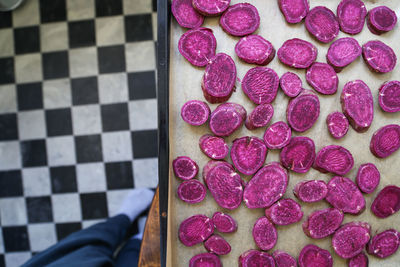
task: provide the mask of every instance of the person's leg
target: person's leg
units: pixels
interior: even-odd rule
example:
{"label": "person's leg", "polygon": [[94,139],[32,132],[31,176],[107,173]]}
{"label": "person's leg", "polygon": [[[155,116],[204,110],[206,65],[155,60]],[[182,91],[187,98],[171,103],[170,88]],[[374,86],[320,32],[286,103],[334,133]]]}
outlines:
{"label": "person's leg", "polygon": [[132,238],[126,243],[119,253],[117,259],[116,257],[115,266],[118,267],[127,267],[125,266],[133,267],[137,267],[138,265],[139,255],[140,251],[141,241],[140,239]]}

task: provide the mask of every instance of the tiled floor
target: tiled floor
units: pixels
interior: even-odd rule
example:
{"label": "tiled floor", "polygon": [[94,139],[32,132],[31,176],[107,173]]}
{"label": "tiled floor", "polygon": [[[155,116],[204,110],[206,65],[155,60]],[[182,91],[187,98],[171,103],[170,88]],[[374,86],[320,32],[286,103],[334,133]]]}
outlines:
{"label": "tiled floor", "polygon": [[0,266],[18,266],[31,257],[32,253],[39,252],[71,233],[113,215],[127,192],[134,187],[155,187],[157,183],[157,142],[156,138],[157,118],[155,71],[156,14],[155,5],[151,0],[27,0],[20,8],[11,13],[0,13],[0,245]]}

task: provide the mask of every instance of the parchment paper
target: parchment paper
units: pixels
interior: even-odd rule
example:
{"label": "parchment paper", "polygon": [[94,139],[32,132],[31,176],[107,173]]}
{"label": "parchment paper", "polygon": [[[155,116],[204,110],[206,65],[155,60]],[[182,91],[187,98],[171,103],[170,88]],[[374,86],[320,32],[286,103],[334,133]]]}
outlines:
{"label": "parchment paper", "polygon": [[[394,228],[400,231],[400,212],[386,219],[379,219],[370,212],[371,203],[379,191],[385,186],[391,184],[400,185],[400,150],[383,160],[375,158],[368,149],[372,134],[379,128],[390,123],[400,123],[400,113],[392,114],[382,112],[378,103],[378,89],[385,80],[400,80],[400,64],[389,74],[376,74],[371,72],[361,57],[340,72],[338,92],[331,96],[320,95],[321,111],[318,121],[311,129],[304,133],[294,133],[295,136],[304,135],[312,138],[315,142],[317,151],[328,144],[335,144],[343,146],[350,150],[354,157],[355,163],[353,168],[346,176],[354,181],[359,165],[370,161],[376,165],[381,173],[381,181],[377,190],[369,195],[365,195],[367,208],[360,216],[345,215],[344,223],[357,220],[369,222],[372,227],[372,235],[389,228]],[[223,211],[233,216],[238,222],[238,232],[231,234],[221,234],[232,246],[231,254],[220,257],[224,266],[238,266],[238,258],[241,253],[249,249],[256,249],[251,233],[255,220],[264,214],[264,209],[249,210],[242,202],[242,206],[233,211],[224,210],[218,207],[209,191],[204,201],[195,205],[187,204],[177,198],[176,189],[180,182],[174,175],[170,168],[168,253],[167,258],[168,266],[178,267],[187,265],[192,256],[206,251],[202,244],[190,248],[182,245],[177,236],[179,223],[193,214],[205,214],[211,217],[215,211]],[[209,159],[199,150],[198,141],[203,134],[211,133],[207,125],[196,127],[187,124],[180,118],[180,108],[187,100],[196,99],[205,101],[201,89],[201,79],[205,68],[195,68],[180,55],[177,46],[179,38],[185,31],[172,17],[171,38],[170,99],[170,160],[182,155],[188,156],[198,162],[200,169],[198,179],[203,182],[201,175],[203,167]],[[345,83],[360,78],[368,84],[374,97],[374,107],[375,117],[369,130],[362,134],[355,132],[351,127],[344,139],[336,140],[329,136],[325,120],[330,111],[341,110],[339,99],[341,91]],[[262,22],[256,32],[271,42],[277,51],[286,39],[298,37],[311,42],[318,48],[318,62],[326,62],[325,56],[329,45],[318,42],[306,31],[304,23],[290,25],[286,23],[278,7],[277,0],[251,0],[250,2],[258,8]],[[277,249],[284,250],[297,258],[304,245],[312,243],[330,251],[334,259],[334,266],[347,266],[346,261],[338,257],[332,249],[330,237],[320,240],[314,240],[306,237],[302,230],[301,224],[313,210],[329,207],[327,203],[323,201],[315,204],[302,204],[304,216],[301,222],[287,226],[278,226],[278,242],[271,252]],[[219,27],[218,18],[206,18],[203,26],[213,29],[217,42],[217,51],[229,54],[235,61],[239,78],[242,79],[247,71],[254,66],[243,62],[235,55],[234,47],[239,38],[228,35]],[[371,34],[366,25],[361,33],[354,36],[361,45],[369,40],[378,39],[390,45],[400,58],[400,29],[398,24],[393,31],[379,36]],[[294,198],[292,191],[295,184],[304,179],[321,179],[328,181],[334,175],[321,173],[313,169],[305,174],[290,173],[290,181],[284,198]],[[277,97],[273,103],[275,111],[271,123],[281,120],[286,121],[285,112],[289,98],[279,89]],[[312,89],[305,81],[305,71],[286,67],[276,58],[267,66],[273,68],[279,76],[288,71],[296,72],[302,79],[304,88]],[[236,89],[229,101],[242,104],[249,113],[255,106],[241,90],[241,85],[237,81]],[[382,260],[369,256],[370,266],[400,266],[400,250],[392,257]],[[382,0],[380,1],[364,1],[368,10],[379,5],[387,5],[400,15],[400,0]],[[250,135],[262,138],[265,128],[249,131],[244,126],[226,140],[230,146],[234,138]],[[335,13],[339,0],[310,0],[311,8],[320,5],[325,5]],[[279,161],[279,150],[269,150],[266,162]],[[350,36],[340,31],[338,38]],[[240,3],[240,0],[232,0],[232,4]],[[242,175],[243,180],[251,178]],[[218,106],[213,103],[211,110]],[[232,162],[228,156],[227,161]]]}

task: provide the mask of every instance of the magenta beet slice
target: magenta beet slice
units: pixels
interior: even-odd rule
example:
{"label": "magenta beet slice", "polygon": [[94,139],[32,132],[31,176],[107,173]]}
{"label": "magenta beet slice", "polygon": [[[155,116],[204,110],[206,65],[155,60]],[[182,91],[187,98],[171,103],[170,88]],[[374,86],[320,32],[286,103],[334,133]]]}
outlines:
{"label": "magenta beet slice", "polygon": [[286,73],[282,75],[279,81],[280,85],[280,86],[283,91],[287,96],[292,98],[297,96],[301,91],[303,89],[302,86],[302,81],[297,74],[290,72],[286,72]]}
{"label": "magenta beet slice", "polygon": [[326,196],[328,192],[327,184],[324,181],[320,180],[306,180],[300,182],[296,184],[295,188],[293,190],[294,195],[300,200],[308,203],[317,202],[323,200]]}
{"label": "magenta beet slice", "polygon": [[271,103],[275,99],[279,85],[279,78],[276,72],[272,69],[265,67],[256,67],[249,70],[245,75],[242,81],[242,90],[249,98],[252,101],[256,104],[260,104]]}
{"label": "magenta beet slice", "polygon": [[196,162],[194,161],[190,158],[186,156],[181,156],[176,158],[173,162],[173,169],[176,177],[180,178],[184,180],[189,180],[193,178],[197,175],[199,168]]}
{"label": "magenta beet slice", "polygon": [[234,36],[243,36],[251,34],[258,29],[260,23],[260,19],[259,14],[255,6],[248,3],[239,3],[229,7],[223,14],[220,19],[220,24],[224,31]]}
{"label": "magenta beet slice", "polygon": [[341,38],[334,41],[330,46],[327,53],[326,58],[328,63],[334,68],[336,72],[340,72],[343,68],[350,64],[354,61],[361,55],[362,51],[361,47],[356,39],[349,37],[344,37],[346,38]]}
{"label": "magenta beet slice", "polygon": [[278,201],[269,208],[265,210],[265,214],[268,219],[273,223],[277,225],[287,225],[295,223],[301,220],[303,216],[303,212],[302,212],[301,207],[297,202],[293,200],[288,198],[289,199],[283,199]]}
{"label": "magenta beet slice", "polygon": [[334,207],[342,211],[342,212],[356,215],[364,211],[366,203],[364,198],[362,194],[354,182],[348,178],[344,177],[336,176],[329,181],[328,186],[328,193],[325,199],[329,203]]}
{"label": "magenta beet slice", "polygon": [[212,159],[218,160],[223,159],[227,156],[229,152],[229,148],[227,144],[223,138],[214,136],[207,134],[205,134],[200,138],[199,143],[200,148],[203,153]]}
{"label": "magenta beet slice", "polygon": [[235,64],[233,60],[229,55],[222,53],[218,53],[209,63],[206,67],[205,72],[203,76],[202,83],[202,88],[204,96],[208,102],[213,103],[220,103],[224,102],[228,100],[232,94],[235,86],[236,76],[236,68]]}
{"label": "magenta beet slice", "polygon": [[247,112],[241,105],[233,103],[225,103],[221,104],[211,113],[209,125],[212,132],[217,136],[229,136],[239,128],[243,123],[245,121]]}
{"label": "magenta beet slice", "polygon": [[321,249],[321,248],[315,245],[309,244],[304,247],[301,251],[298,259],[299,263],[299,267],[332,267],[333,265],[333,260],[331,255],[328,250]]}
{"label": "magenta beet slice", "polygon": [[179,227],[179,238],[182,243],[186,246],[193,246],[204,241],[213,234],[214,228],[213,223],[211,219],[204,215],[199,214],[189,217],[182,222]]}
{"label": "magenta beet slice", "polygon": [[361,80],[349,81],[351,82],[346,83],[342,91],[340,100],[343,112],[349,121],[354,130],[358,132],[364,132],[368,130],[373,120],[374,116],[374,106],[373,99],[370,88]]}
{"label": "magenta beet slice", "polygon": [[382,189],[378,194],[374,200],[371,206],[371,210],[377,217],[382,218],[386,218],[392,215],[400,210],[400,187],[395,186],[393,185],[389,185]]}
{"label": "magenta beet slice", "polygon": [[347,134],[349,127],[349,122],[345,115],[342,113],[337,111],[330,113],[327,117],[326,122],[329,132],[334,139],[339,139],[343,137]]}
{"label": "magenta beet slice", "polygon": [[340,227],[335,233],[332,238],[332,245],[337,255],[345,259],[350,259],[362,252],[362,251],[370,239],[370,234],[371,228],[369,224],[365,222],[350,222]]}
{"label": "magenta beet slice", "polygon": [[243,190],[241,181],[241,177],[235,171],[232,165],[226,162],[222,161],[214,161],[210,160],[204,167],[203,172],[203,178],[207,186],[218,205],[222,207],[230,210],[235,209],[240,206],[242,200],[243,194]]}
{"label": "magenta beet slice", "polygon": [[386,73],[392,71],[396,65],[397,59],[396,55],[392,48],[382,42],[378,40],[374,40],[366,43],[362,46],[362,53],[364,60],[370,69],[376,72],[381,73]]}
{"label": "magenta beet slice", "polygon": [[349,260],[348,265],[350,267],[368,267],[369,263],[368,257],[362,252],[361,253],[357,255]]}
{"label": "magenta beet slice", "polygon": [[397,22],[397,17],[395,12],[386,6],[378,6],[369,11],[367,21],[371,32],[378,35],[392,30],[395,26]]}
{"label": "magenta beet slice", "polygon": [[270,121],[274,113],[274,110],[272,105],[268,104],[261,104],[256,107],[248,116],[245,122],[245,125],[247,129],[252,130],[258,128],[265,127]]}
{"label": "magenta beet slice", "polygon": [[201,125],[207,122],[211,112],[209,106],[204,102],[197,100],[190,100],[183,105],[181,109],[181,116],[185,122],[186,122],[192,125],[197,126]]}
{"label": "magenta beet slice", "polygon": [[214,224],[217,231],[224,233],[231,233],[236,231],[238,226],[236,221],[229,215],[221,212],[215,212],[213,215],[212,219]]}
{"label": "magenta beet slice", "polygon": [[289,144],[291,137],[291,130],[289,126],[284,122],[282,121],[278,121],[270,126],[265,132],[264,135],[264,142],[269,149],[280,149],[284,147]]}
{"label": "magenta beet slice", "polygon": [[219,235],[215,234],[210,237],[204,242],[204,247],[210,252],[219,255],[225,255],[231,252],[231,247],[229,243],[222,237]]}
{"label": "magenta beet slice", "polygon": [[200,27],[203,23],[204,19],[204,17],[195,10],[192,5],[192,0],[173,0],[171,5],[171,9],[172,13],[180,26],[191,29],[194,28]]}
{"label": "magenta beet slice", "polygon": [[252,137],[246,136],[234,140],[232,146],[230,154],[233,163],[237,170],[246,175],[251,175],[257,172],[263,164],[267,155],[268,151],[263,141],[256,137]]}
{"label": "magenta beet slice", "polygon": [[203,266],[212,267],[222,267],[222,264],[219,258],[215,254],[209,253],[202,253],[197,255],[196,255],[190,259],[189,266],[190,267],[205,267]]}
{"label": "magenta beet slice", "polygon": [[243,196],[243,200],[248,208],[252,209],[257,208],[265,208],[269,207],[283,196],[286,190],[288,184],[289,176],[286,170],[280,166],[277,162],[273,162],[266,165],[257,172],[249,182],[245,188]]}
{"label": "magenta beet slice", "polygon": [[339,24],[335,15],[331,10],[322,6],[318,6],[311,9],[308,14],[305,20],[305,24],[306,28],[310,34],[314,36],[318,41],[325,43],[329,43],[334,40],[337,36],[339,32]]}
{"label": "magenta beet slice", "polygon": [[367,14],[367,10],[364,4],[361,0],[342,0],[339,4],[337,8],[337,15],[341,31],[351,34],[357,34],[361,32],[364,26],[365,18]]}
{"label": "magenta beet slice", "polygon": [[322,148],[317,154],[314,165],[314,168],[323,172],[328,172],[333,173],[339,175],[345,175],[351,170],[354,165],[354,160],[352,155],[350,151],[345,148],[341,146],[335,145],[329,145]]}
{"label": "magenta beet slice", "polygon": [[245,62],[252,64],[262,65],[266,65],[274,59],[275,55],[275,50],[272,44],[261,36],[259,35],[249,35],[244,37],[239,40],[235,47],[235,51],[238,57]]}
{"label": "magenta beet slice", "polygon": [[309,5],[307,0],[280,0],[278,1],[279,7],[280,9],[285,18],[285,20],[289,23],[298,23],[302,21],[307,15],[309,11]]}
{"label": "magenta beet slice", "polygon": [[315,93],[310,90],[303,90],[297,97],[290,100],[288,104],[286,114],[287,120],[292,129],[298,132],[304,132],[311,128],[314,125],[318,118],[320,113],[320,102],[318,97]]}
{"label": "magenta beet slice", "polygon": [[205,28],[194,28],[196,29],[189,30],[181,36],[178,44],[178,48],[180,52],[191,64],[195,66],[202,67],[206,66],[210,59],[215,56],[216,45],[216,40],[211,29]]}
{"label": "magenta beet slice", "polygon": [[385,158],[391,155],[395,152],[400,149],[400,125],[392,124],[381,127],[375,132],[371,138],[370,147],[371,152],[377,157],[381,158]]}
{"label": "magenta beet slice", "polygon": [[268,267],[275,267],[275,263],[273,257],[267,253],[252,249],[241,254],[239,258],[239,267],[253,267],[257,266]]}
{"label": "magenta beet slice", "polygon": [[280,156],[280,161],[284,167],[298,173],[304,173],[308,171],[312,166],[314,162],[315,158],[315,145],[312,139],[305,137],[300,136],[298,137],[292,137],[288,145],[284,147],[281,151]]}
{"label": "magenta beet slice", "polygon": [[279,60],[284,64],[290,67],[296,68],[300,69],[307,68],[316,60],[318,52],[317,48],[311,43],[301,39],[295,38],[294,39],[290,39],[284,42],[283,45],[279,49],[277,53]]}
{"label": "magenta beet slice", "polygon": [[314,62],[307,70],[306,75],[306,79],[309,85],[312,87],[318,92],[325,95],[331,95],[336,93],[338,86],[339,79],[333,67],[326,63]]}
{"label": "magenta beet slice", "polygon": [[206,189],[204,185],[197,180],[188,180],[190,181],[185,181],[178,186],[177,194],[180,199],[188,203],[192,204],[201,202],[205,197],[206,195]]}
{"label": "magenta beet slice", "polygon": [[307,219],[307,220],[303,222],[302,227],[305,234],[309,237],[316,239],[321,239],[331,235],[339,228],[342,223],[344,218],[344,214],[339,210],[335,208],[328,208],[321,210],[317,210],[311,213]]}
{"label": "magenta beet slice", "polygon": [[361,164],[358,170],[356,178],[356,182],[360,190],[365,193],[369,194],[373,192],[378,186],[380,181],[380,173],[376,166],[372,163]]}
{"label": "magenta beet slice", "polygon": [[367,246],[367,252],[370,254],[380,258],[385,258],[390,256],[397,252],[398,249],[400,244],[400,233],[393,229],[389,229],[382,232],[374,236],[370,241]]}
{"label": "magenta beet slice", "polygon": [[380,87],[379,92],[379,104],[383,111],[390,112],[390,113],[399,112],[400,110],[400,81],[389,81],[387,82],[386,82]]}
{"label": "magenta beet slice", "polygon": [[207,0],[193,0],[192,3],[194,8],[200,13],[206,16],[216,16],[221,14],[229,7],[230,1],[231,0],[215,0],[211,1]]}
{"label": "magenta beet slice", "polygon": [[273,224],[265,217],[260,217],[255,223],[253,227],[252,234],[255,242],[258,248],[265,251],[272,249],[275,245],[277,241],[278,235],[277,231]]}
{"label": "magenta beet slice", "polygon": [[276,267],[297,267],[297,262],[295,258],[286,252],[279,250],[275,250],[273,253],[273,257],[275,261],[276,265]]}

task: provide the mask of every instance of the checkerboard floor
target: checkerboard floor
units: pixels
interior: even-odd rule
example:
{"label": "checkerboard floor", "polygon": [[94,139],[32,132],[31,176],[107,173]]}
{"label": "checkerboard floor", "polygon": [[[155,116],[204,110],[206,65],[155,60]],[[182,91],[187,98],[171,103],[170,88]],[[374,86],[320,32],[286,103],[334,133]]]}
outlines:
{"label": "checkerboard floor", "polygon": [[155,1],[149,0],[25,0],[24,4],[14,12],[0,13],[0,245],[0,266],[19,266],[34,254],[41,251],[73,232],[114,215],[125,195],[134,187],[156,187],[158,182],[157,167],[157,141],[156,136],[157,118],[155,71],[156,23]]}

